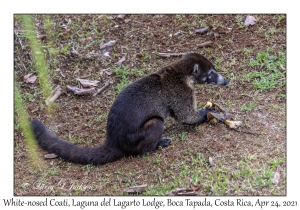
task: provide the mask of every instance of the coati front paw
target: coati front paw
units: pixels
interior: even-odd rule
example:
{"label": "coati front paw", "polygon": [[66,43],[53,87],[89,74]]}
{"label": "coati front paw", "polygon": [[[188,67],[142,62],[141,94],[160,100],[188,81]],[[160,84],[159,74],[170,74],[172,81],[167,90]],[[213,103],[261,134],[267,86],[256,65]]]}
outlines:
{"label": "coati front paw", "polygon": [[170,139],[161,139],[158,144],[157,147],[166,147],[170,145],[171,141]]}
{"label": "coati front paw", "polygon": [[213,112],[215,111],[215,107],[214,106],[210,108],[204,108],[200,110],[197,111],[200,112],[201,115],[204,116],[208,114],[206,113]]}
{"label": "coati front paw", "polygon": [[212,112],[214,112],[215,108],[213,107],[209,108],[204,108],[200,110],[198,110],[199,115],[199,119],[198,123],[204,123],[207,119],[207,113]]}

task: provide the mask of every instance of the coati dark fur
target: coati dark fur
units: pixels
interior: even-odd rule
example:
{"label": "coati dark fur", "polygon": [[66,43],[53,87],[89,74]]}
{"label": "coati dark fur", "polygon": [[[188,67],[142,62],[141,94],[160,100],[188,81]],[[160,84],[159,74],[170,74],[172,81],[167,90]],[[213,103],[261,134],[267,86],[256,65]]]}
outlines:
{"label": "coati dark fur", "polygon": [[91,148],[85,147],[80,147],[61,140],[49,132],[39,120],[33,118],[31,125],[35,136],[41,147],[51,153],[53,153],[66,160],[77,163],[84,164],[105,164],[119,159],[125,156],[143,154],[155,150],[159,147],[167,147],[170,143],[170,139],[162,138],[163,134],[164,120],[169,116],[171,116],[181,123],[188,124],[199,124],[206,121],[206,116],[210,109],[205,109],[197,110],[194,92],[194,84],[203,84],[226,85],[228,81],[218,74],[211,62],[201,55],[196,53],[185,54],[183,58],[167,66],[148,76],[142,78],[132,83],[122,90],[115,100],[109,112],[106,129],[106,141],[100,146]]}

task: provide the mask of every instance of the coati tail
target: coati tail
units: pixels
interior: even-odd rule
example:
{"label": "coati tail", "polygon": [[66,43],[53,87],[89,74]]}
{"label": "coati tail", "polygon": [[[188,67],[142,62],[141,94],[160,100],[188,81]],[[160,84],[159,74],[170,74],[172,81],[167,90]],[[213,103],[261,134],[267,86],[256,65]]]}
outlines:
{"label": "coati tail", "polygon": [[51,153],[54,153],[63,159],[76,163],[85,164],[95,164],[93,165],[101,164],[105,164],[109,162],[112,162],[123,157],[125,155],[121,151],[116,148],[111,147],[106,144],[101,145],[97,147],[89,148],[91,147],[80,147],[67,142],[62,140],[55,136],[46,129],[42,122],[34,118],[31,122],[31,126],[34,134],[41,147]]}

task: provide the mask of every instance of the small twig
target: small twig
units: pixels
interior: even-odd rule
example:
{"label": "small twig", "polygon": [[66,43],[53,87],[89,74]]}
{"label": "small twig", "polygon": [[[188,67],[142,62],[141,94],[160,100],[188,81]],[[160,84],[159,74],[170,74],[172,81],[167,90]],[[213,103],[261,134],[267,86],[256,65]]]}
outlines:
{"label": "small twig", "polygon": [[190,188],[178,188],[176,189],[171,191],[166,194],[168,196],[194,196],[198,195],[198,193]]}
{"label": "small twig", "polygon": [[123,57],[122,58],[118,60],[115,64],[117,66],[121,65],[126,59],[127,58]]}
{"label": "small twig", "polygon": [[131,193],[140,193],[145,191],[147,187],[147,184],[142,184],[144,185],[135,186],[124,189],[124,192]]}
{"label": "small twig", "polygon": [[96,91],[93,95],[94,96],[95,96],[101,92],[107,87],[109,86],[109,82],[106,82],[104,86]]}
{"label": "small twig", "polygon": [[246,131],[239,130],[234,128],[231,128],[231,130],[233,130],[237,132],[248,134],[249,134],[257,136],[261,135],[261,133],[257,133]]}
{"label": "small twig", "polygon": [[179,56],[187,54],[185,53],[158,53],[158,56],[164,57]]}
{"label": "small twig", "polygon": [[205,42],[204,42],[200,44],[197,45],[197,47],[210,47],[214,44],[213,43],[212,41],[207,41]]}

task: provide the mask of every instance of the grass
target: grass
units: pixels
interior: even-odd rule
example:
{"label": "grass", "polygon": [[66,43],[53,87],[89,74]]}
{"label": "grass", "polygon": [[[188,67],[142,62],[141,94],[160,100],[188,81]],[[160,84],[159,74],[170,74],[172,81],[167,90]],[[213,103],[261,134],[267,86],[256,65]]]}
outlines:
{"label": "grass", "polygon": [[48,174],[52,176],[59,174],[60,170],[56,167],[52,167],[52,168],[48,170]]}
{"label": "grass", "polygon": [[273,53],[271,48],[265,51],[261,51],[257,53],[256,58],[251,58],[248,66],[255,70],[243,76],[252,82],[252,87],[256,90],[265,91],[272,90],[278,87],[285,87],[286,83],[285,76],[285,70],[282,69],[286,67],[286,56],[284,52]]}
{"label": "grass", "polygon": [[[120,79],[120,80],[116,86],[114,86],[114,90],[116,90],[114,93],[114,98],[129,84],[133,81],[138,77],[138,78],[142,77],[146,75],[148,71],[145,69],[139,69],[135,67],[131,69],[129,69],[126,67],[122,65],[116,68],[115,67],[115,72],[118,79]],[[148,52],[147,54],[146,52],[145,56],[149,56]]]}
{"label": "grass", "polygon": [[280,14],[282,15],[279,15],[277,19],[277,23],[279,23],[284,19],[286,19],[286,15],[284,14]]}
{"label": "grass", "polygon": [[178,134],[180,140],[182,141],[186,141],[187,139],[188,133],[184,131]]}
{"label": "grass", "polygon": [[244,19],[242,15],[236,15],[235,17],[236,23],[238,26],[238,28],[242,29],[245,28],[244,23]]}
{"label": "grass", "polygon": [[256,104],[254,101],[251,101],[251,102],[244,104],[241,106],[241,110],[244,111],[252,111],[254,108]]}
{"label": "grass", "polygon": [[[266,164],[262,164],[261,167],[253,167],[253,161],[257,161],[257,155],[255,154],[247,157],[236,163],[233,170],[225,165],[222,166],[226,159],[216,159],[221,162],[217,163],[217,168],[211,168],[202,154],[193,157],[193,164],[191,165],[187,164],[186,161],[180,162],[174,162],[180,165],[179,169],[174,171],[174,169],[165,171],[169,178],[167,181],[158,180],[161,172],[162,171],[158,168],[156,173],[157,177],[157,184],[147,189],[144,195],[164,195],[168,192],[178,187],[189,187],[191,183],[195,184],[200,183],[207,195],[227,195],[229,190],[237,194],[242,190],[249,190],[254,191],[256,188],[269,187],[276,191],[276,187],[272,184],[271,180],[277,167],[285,161],[285,158],[279,158],[270,161]],[[242,186],[237,186],[236,183],[243,183]],[[157,167],[160,167],[158,163]]]}
{"label": "grass", "polygon": [[269,40],[271,36],[275,34],[277,31],[275,27],[270,27],[266,33],[265,31],[265,39],[268,40]]}

